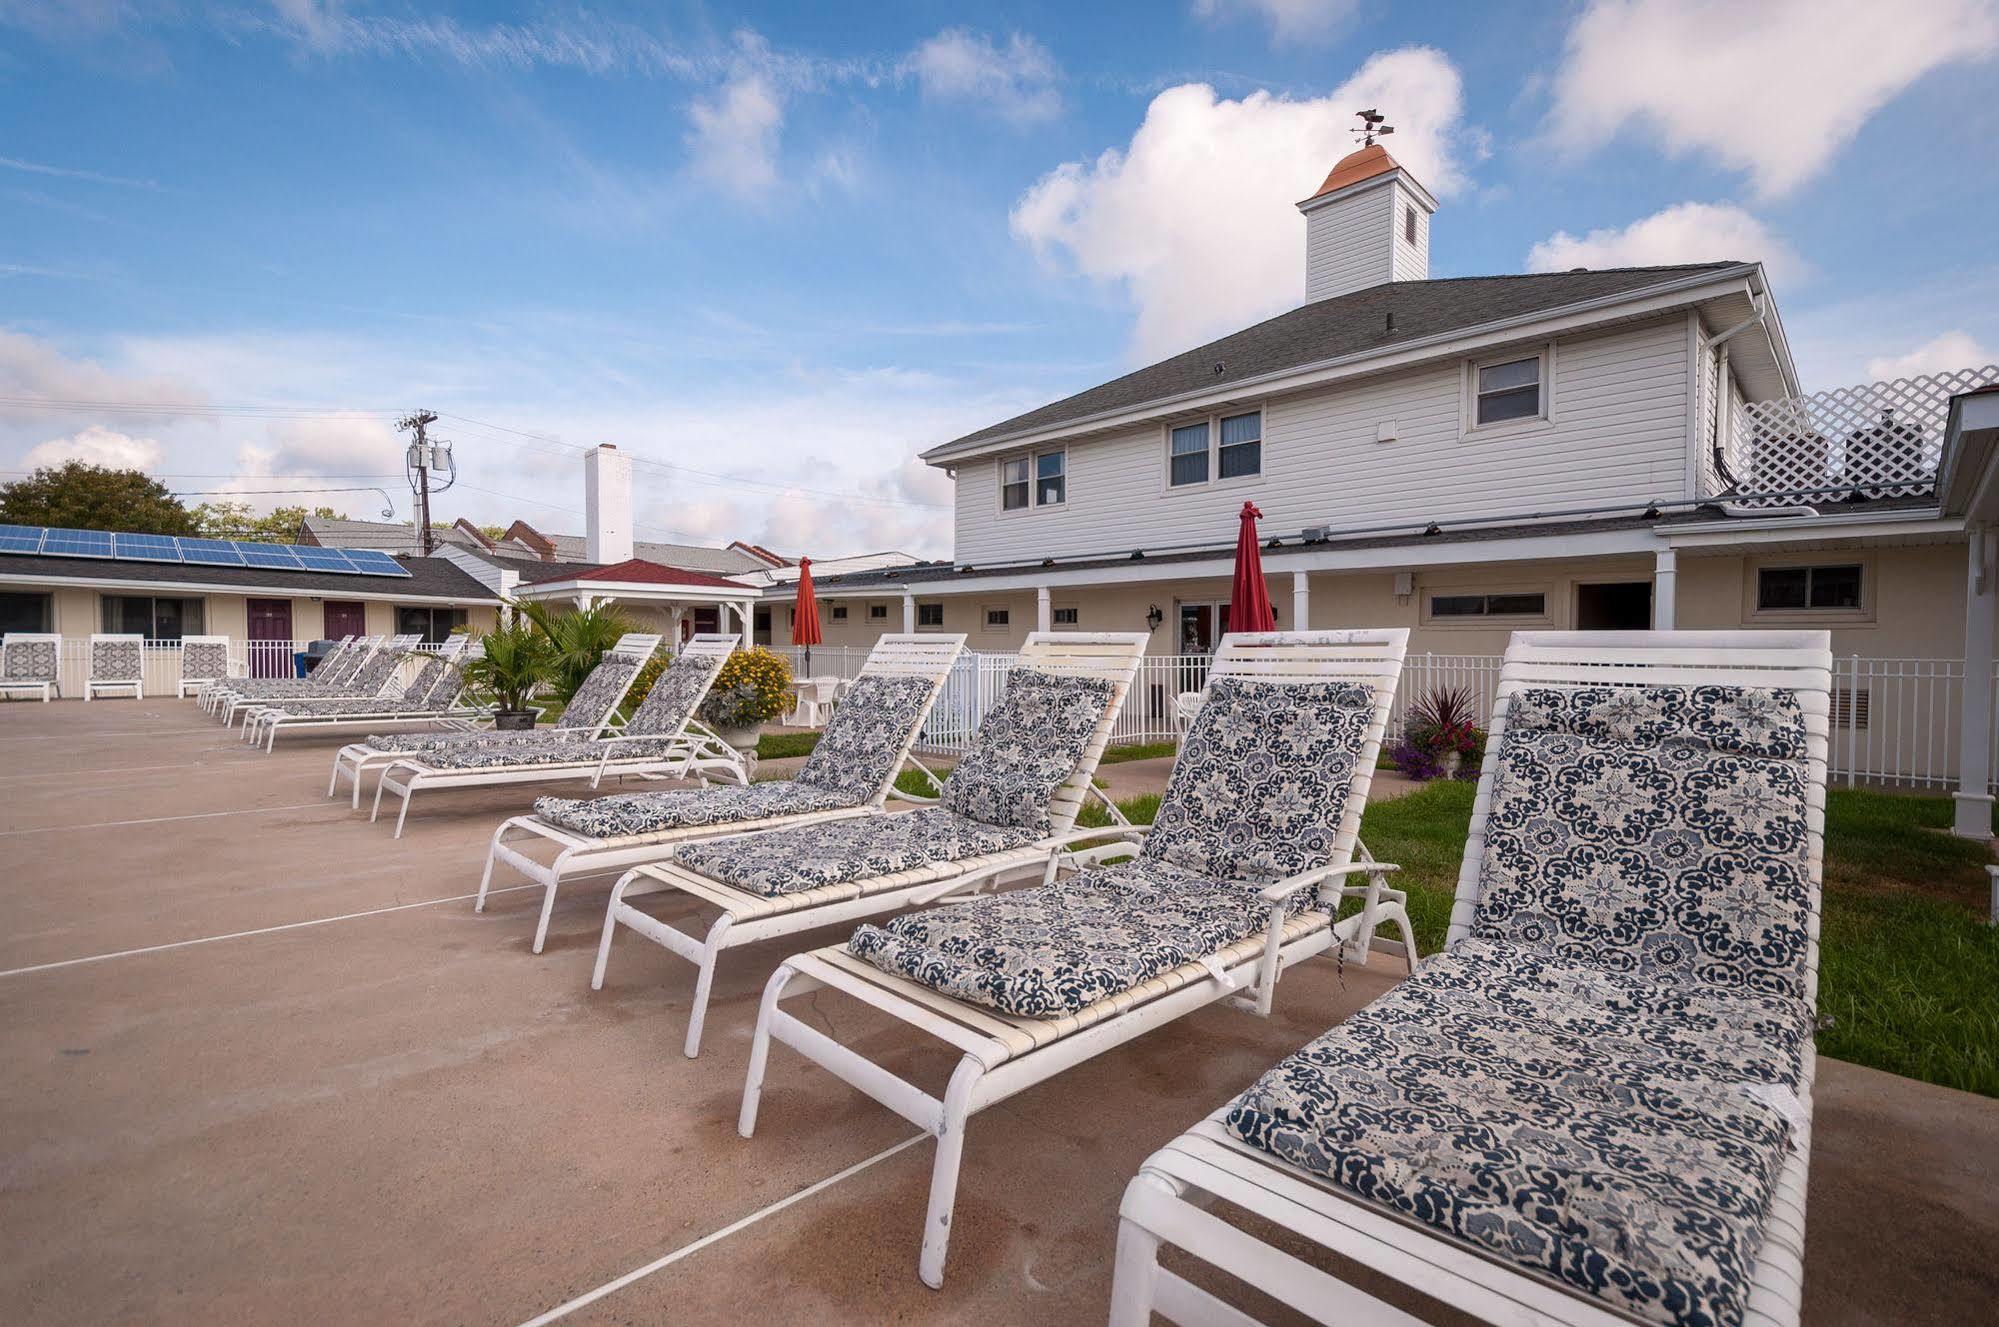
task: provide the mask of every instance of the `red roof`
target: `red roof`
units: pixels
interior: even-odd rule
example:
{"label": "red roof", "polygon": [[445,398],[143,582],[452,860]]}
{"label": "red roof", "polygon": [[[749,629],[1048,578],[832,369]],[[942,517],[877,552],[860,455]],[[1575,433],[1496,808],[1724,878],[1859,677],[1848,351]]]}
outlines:
{"label": "red roof", "polygon": [[674,584],[737,589],[745,588],[739,582],[701,572],[670,567],[642,559],[634,558],[619,563],[596,567],[581,571],[564,571],[526,583],[539,584],[570,580],[621,583]]}

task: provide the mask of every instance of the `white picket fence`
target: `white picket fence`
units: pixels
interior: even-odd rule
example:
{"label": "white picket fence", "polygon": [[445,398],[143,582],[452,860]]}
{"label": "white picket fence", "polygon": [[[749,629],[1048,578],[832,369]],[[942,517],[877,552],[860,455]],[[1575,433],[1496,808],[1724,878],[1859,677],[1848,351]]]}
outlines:
{"label": "white picket fence", "polygon": [[[1855,655],[1840,659],[1836,666],[1831,762],[1832,776],[1844,785],[1940,789],[1954,786],[1964,673],[1961,659],[1870,659]],[[981,719],[1002,694],[1017,655],[967,651],[958,660],[920,740],[924,750],[947,753],[965,750]],[[1207,678],[1207,655],[1146,656],[1113,734],[1114,745],[1175,740],[1174,703],[1180,692],[1200,690]],[[1408,656],[1390,722],[1390,737],[1400,736],[1409,708],[1441,690],[1464,690],[1476,714],[1490,714],[1502,661],[1499,656],[1420,653]],[[820,647],[813,650],[810,675],[849,678],[856,675],[868,651],[851,647]],[[791,649],[794,672],[806,675],[801,650]]]}
{"label": "white picket fence", "polygon": [[[230,645],[233,668],[253,677],[294,677],[294,657],[310,642],[296,641],[235,641]],[[181,645],[177,642],[147,642],[143,652],[143,689],[147,696],[173,696],[181,679]],[[61,642],[59,676],[62,696],[80,699],[89,673],[89,638],[81,636],[64,636]],[[437,646],[419,645],[418,651],[434,651]]]}

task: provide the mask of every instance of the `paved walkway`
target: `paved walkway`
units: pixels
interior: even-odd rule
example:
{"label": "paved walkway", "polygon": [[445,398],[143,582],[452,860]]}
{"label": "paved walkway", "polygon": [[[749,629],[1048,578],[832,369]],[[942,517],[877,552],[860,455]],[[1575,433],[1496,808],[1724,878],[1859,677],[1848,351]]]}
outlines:
{"label": "paved walkway", "polygon": [[[759,1136],[746,1142],[733,1129],[758,991],[785,953],[838,940],[841,928],[737,951],[721,970],[703,1058],[680,1057],[691,970],[654,946],[621,941],[602,993],[587,987],[607,880],[564,888],[547,954],[527,953],[538,896],[503,892],[482,915],[469,905],[491,828],[538,790],[448,791],[420,797],[402,842],[323,795],[332,740],[285,737],[275,757],[246,752],[183,702],[0,704],[0,1081],[0,1301],[18,1323],[523,1323],[556,1309],[565,1323],[1102,1323],[1121,1190],[1146,1155],[1298,1046],[1389,987],[1395,968],[1306,963],[1287,975],[1271,1020],[1210,1007],[1008,1101],[972,1123],[945,1289],[926,1291],[913,1274],[931,1147],[896,1117],[780,1049],[774,1056]],[[1815,1325],[1986,1321],[1999,1290],[1999,1104],[1829,1062],[1822,1066],[1811,1194],[1806,1320]],[[800,1002],[801,1014],[941,1091],[951,1061],[865,1009],[823,998]]]}

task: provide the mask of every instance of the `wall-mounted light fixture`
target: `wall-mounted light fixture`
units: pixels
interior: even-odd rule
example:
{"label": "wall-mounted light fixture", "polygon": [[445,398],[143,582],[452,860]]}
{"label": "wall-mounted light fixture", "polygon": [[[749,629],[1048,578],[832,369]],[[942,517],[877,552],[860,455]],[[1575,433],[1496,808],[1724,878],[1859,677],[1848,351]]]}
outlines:
{"label": "wall-mounted light fixture", "polygon": [[1157,604],[1152,604],[1149,608],[1145,618],[1149,630],[1157,630],[1164,620],[1164,614]]}

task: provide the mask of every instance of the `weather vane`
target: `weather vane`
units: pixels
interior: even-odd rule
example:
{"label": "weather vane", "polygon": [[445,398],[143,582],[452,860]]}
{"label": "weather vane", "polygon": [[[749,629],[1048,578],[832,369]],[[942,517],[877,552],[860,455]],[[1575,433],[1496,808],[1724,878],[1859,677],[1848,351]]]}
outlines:
{"label": "weather vane", "polygon": [[1377,137],[1389,135],[1395,132],[1394,128],[1384,122],[1386,117],[1377,110],[1371,108],[1354,113],[1363,123],[1354,130],[1356,138],[1360,140],[1363,146],[1371,146],[1375,144]]}

